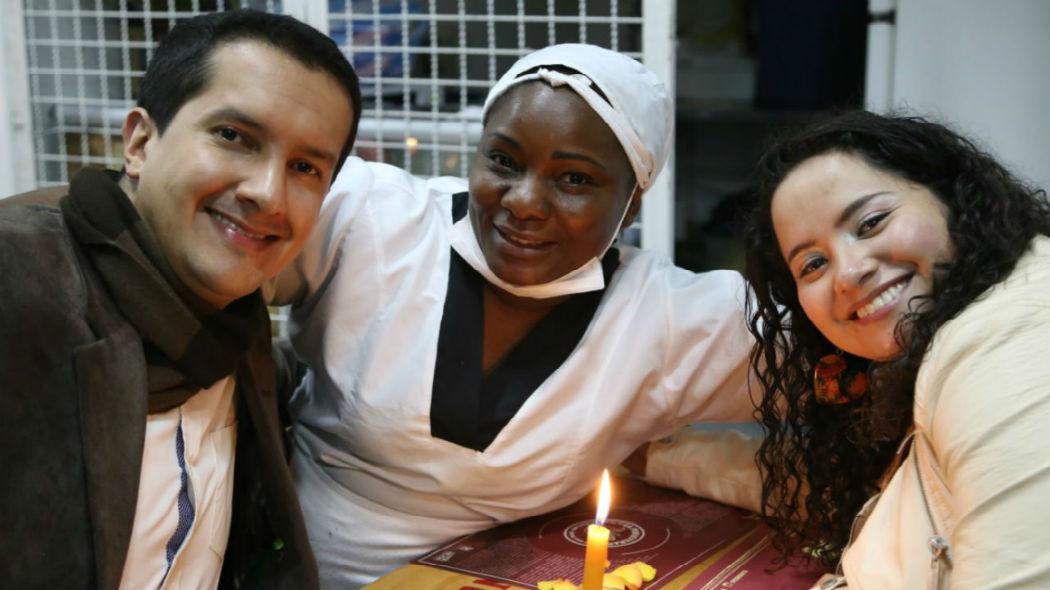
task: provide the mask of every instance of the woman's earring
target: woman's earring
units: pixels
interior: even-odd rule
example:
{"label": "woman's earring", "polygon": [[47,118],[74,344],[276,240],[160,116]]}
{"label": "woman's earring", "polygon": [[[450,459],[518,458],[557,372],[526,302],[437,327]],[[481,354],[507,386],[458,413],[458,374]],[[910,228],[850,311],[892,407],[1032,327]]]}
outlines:
{"label": "woman's earring", "polygon": [[844,355],[839,351],[820,358],[814,370],[814,394],[817,401],[823,404],[841,404],[853,401],[864,395],[869,385],[867,376],[864,371],[850,371]]}

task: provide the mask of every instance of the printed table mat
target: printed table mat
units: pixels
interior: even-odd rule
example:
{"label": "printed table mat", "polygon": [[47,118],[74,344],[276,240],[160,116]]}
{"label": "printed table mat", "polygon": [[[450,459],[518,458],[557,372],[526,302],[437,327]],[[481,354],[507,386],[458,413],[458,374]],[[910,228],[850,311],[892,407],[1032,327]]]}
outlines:
{"label": "printed table mat", "polygon": [[[643,590],[808,590],[825,571],[815,566],[807,569],[786,568],[770,572],[776,552],[769,543],[769,530],[753,513],[646,484],[635,479],[615,479],[613,506],[606,524],[611,531],[609,552],[610,568],[640,560],[657,568],[657,578],[643,586]],[[579,583],[582,571],[587,526],[594,521],[594,497],[588,497],[561,510],[501,526],[458,539],[389,574],[366,588],[372,590],[532,590],[540,580],[567,578]]]}

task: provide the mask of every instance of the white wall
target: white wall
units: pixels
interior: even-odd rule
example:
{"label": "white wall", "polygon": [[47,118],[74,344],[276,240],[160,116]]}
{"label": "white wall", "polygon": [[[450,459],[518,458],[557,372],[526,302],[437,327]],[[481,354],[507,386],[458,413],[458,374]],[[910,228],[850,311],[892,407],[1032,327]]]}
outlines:
{"label": "white wall", "polygon": [[954,124],[955,128],[973,137],[1015,172],[1050,191],[1050,0],[897,0],[896,40],[892,84],[893,105],[918,111]]}
{"label": "white wall", "polygon": [[11,75],[6,66],[6,55],[3,49],[4,42],[0,41],[0,72],[4,88],[0,89],[0,197],[9,195],[15,191],[11,185],[12,163],[12,151],[13,147],[10,126],[8,122],[9,117],[5,116],[9,111],[6,87],[10,84]]}
{"label": "white wall", "polygon": [[0,18],[0,198],[35,188],[35,176],[26,68],[25,37],[21,2],[13,2],[5,6]]}

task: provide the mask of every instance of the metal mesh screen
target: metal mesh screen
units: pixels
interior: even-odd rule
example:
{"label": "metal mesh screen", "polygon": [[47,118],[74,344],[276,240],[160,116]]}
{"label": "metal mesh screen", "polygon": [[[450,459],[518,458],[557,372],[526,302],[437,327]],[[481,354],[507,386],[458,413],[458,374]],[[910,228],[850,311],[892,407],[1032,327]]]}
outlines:
{"label": "metal mesh screen", "polygon": [[561,42],[587,42],[608,47],[640,59],[642,46],[641,0],[329,0],[329,33],[344,49],[361,77],[366,102],[356,148],[357,154],[366,159],[389,162],[417,174],[466,176],[472,150],[481,132],[481,107],[488,89],[517,58],[537,48]]}
{"label": "metal mesh screen", "polygon": [[37,185],[43,186],[65,183],[83,165],[120,167],[122,159],[121,126],[126,112],[133,104],[143,72],[157,41],[180,19],[206,12],[248,7],[273,11],[280,9],[280,0],[26,0],[24,6],[30,97],[34,135]]}
{"label": "metal mesh screen", "polygon": [[[360,73],[366,103],[355,153],[366,159],[384,161],[423,175],[466,175],[471,149],[480,133],[480,106],[489,87],[519,56],[547,44],[579,41],[599,44],[640,58],[642,39],[641,0],[327,0],[329,34],[339,43]],[[37,185],[65,184],[78,169],[87,165],[119,167],[121,160],[120,128],[126,111],[133,105],[140,79],[156,43],[177,21],[200,13],[246,7],[280,12],[282,0],[24,0],[30,98],[34,133]]]}

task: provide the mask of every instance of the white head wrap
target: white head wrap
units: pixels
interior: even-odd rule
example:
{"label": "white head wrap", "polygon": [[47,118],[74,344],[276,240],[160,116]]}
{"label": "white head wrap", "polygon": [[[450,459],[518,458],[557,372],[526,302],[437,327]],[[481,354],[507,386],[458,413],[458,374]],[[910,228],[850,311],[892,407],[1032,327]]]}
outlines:
{"label": "white head wrap", "polygon": [[[639,62],[618,52],[588,44],[561,44],[543,48],[521,58],[501,77],[490,91],[484,105],[484,115],[486,119],[495,101],[516,84],[533,80],[544,80],[553,87],[566,85],[582,97],[606,123],[619,140],[634,170],[638,186],[644,191],[650,187],[667,159],[673,138],[673,103],[666,86],[656,75]],[[563,66],[578,71],[579,75],[566,75],[542,66]],[[596,86],[607,99],[595,92]],[[526,75],[521,73],[540,68]]]}

